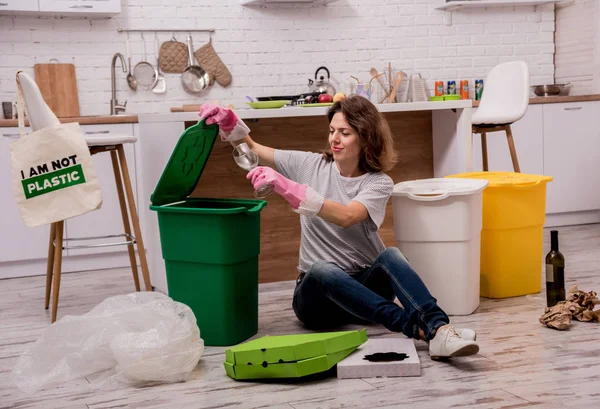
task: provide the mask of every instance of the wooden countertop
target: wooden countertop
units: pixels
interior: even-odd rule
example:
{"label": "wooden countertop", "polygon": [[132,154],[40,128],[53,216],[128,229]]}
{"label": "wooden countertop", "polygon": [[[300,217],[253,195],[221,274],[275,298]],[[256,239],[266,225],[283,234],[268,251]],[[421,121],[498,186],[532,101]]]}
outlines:
{"label": "wooden countertop", "polygon": [[[112,116],[93,116],[71,117],[59,118],[61,123],[79,122],[81,125],[104,124],[136,123],[138,122],[138,115],[114,115]],[[8,120],[4,119],[0,119],[0,127],[18,127],[18,120],[16,119]],[[28,120],[25,121],[25,126],[29,126]]]}
{"label": "wooden countertop", "polygon": [[[289,108],[285,111],[275,110],[235,110],[241,118],[276,117],[305,116],[321,115],[326,112],[326,107],[321,108],[313,108],[309,110],[305,108]],[[132,123],[138,123],[138,115],[121,115],[103,116],[99,115],[97,116],[67,117],[59,119],[61,123],[78,122],[82,125]],[[454,103],[454,105],[446,103],[444,107],[440,102],[436,102],[385,104],[377,105],[382,112],[389,112],[419,110],[425,110],[434,108],[438,108],[446,109],[451,108],[464,107],[466,101],[449,101]],[[557,96],[553,97],[536,97],[530,98],[529,104],[558,103],[577,102],[600,101],[600,94],[594,94],[590,95]],[[159,122],[172,120],[174,114],[163,113],[160,114],[144,115],[146,121],[153,116],[153,122],[160,116]],[[17,127],[19,122],[15,119],[8,120],[4,119],[0,119],[0,127]],[[479,101],[472,100],[472,106],[475,107],[479,106]],[[183,118],[191,113],[177,113]],[[28,121],[26,120],[24,125],[29,126]],[[193,113],[195,119],[198,113]]]}
{"label": "wooden countertop", "polygon": [[[590,95],[582,95],[562,96],[540,97],[534,97],[529,99],[529,104],[541,104],[558,103],[579,102],[600,101],[600,94],[594,94]],[[473,100],[473,107],[479,106],[479,101]]]}
{"label": "wooden countertop", "polygon": [[[247,108],[235,110],[237,116],[242,119],[283,118],[304,117],[325,116],[330,106],[308,107],[295,106],[297,107],[285,107],[274,109],[253,109]],[[398,112],[413,112],[454,109],[471,108],[471,100],[457,100],[455,101],[448,101],[432,102],[432,101],[400,103],[376,104],[377,109],[381,112],[389,113]],[[183,109],[184,112],[178,112],[151,114],[139,114],[139,122],[173,122],[198,121],[198,114],[197,110],[187,112]]]}

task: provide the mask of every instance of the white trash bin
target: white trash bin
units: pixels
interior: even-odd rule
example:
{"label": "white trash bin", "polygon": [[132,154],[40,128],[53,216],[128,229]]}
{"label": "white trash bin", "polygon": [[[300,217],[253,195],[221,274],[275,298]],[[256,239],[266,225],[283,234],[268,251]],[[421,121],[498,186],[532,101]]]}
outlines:
{"label": "white trash bin", "polygon": [[433,295],[438,301],[438,305],[449,315],[468,315],[475,311],[479,304],[480,284],[480,239],[482,227],[482,193],[488,184],[488,180],[449,178],[437,178],[409,181],[396,184],[392,196],[394,228],[397,245]]}

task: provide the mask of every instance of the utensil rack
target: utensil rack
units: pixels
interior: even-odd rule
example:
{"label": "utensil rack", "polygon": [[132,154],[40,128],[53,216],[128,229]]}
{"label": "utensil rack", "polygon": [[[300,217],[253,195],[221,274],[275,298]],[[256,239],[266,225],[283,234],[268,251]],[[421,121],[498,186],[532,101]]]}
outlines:
{"label": "utensil rack", "polygon": [[118,28],[117,31],[120,32],[167,32],[171,33],[178,32],[211,32],[209,33],[215,32],[215,29],[211,28],[207,29],[130,29]]}

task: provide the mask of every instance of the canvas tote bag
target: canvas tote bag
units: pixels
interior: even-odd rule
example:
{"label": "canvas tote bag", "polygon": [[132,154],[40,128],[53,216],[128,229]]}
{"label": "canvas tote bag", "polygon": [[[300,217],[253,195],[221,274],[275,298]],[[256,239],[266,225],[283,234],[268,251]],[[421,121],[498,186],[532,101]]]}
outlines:
{"label": "canvas tote bag", "polygon": [[102,195],[91,156],[84,136],[78,123],[68,123],[51,126],[26,134],[24,124],[24,99],[21,85],[17,75],[17,103],[20,138],[10,145],[13,190],[22,220],[26,226],[35,227],[71,218],[100,208],[102,204]]}

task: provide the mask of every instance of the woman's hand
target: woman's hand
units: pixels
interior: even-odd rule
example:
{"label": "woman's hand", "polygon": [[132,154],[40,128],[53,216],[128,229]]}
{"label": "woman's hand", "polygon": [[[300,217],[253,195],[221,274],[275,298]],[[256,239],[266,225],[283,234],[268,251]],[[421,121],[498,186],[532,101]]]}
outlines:
{"label": "woman's hand", "polygon": [[205,119],[207,125],[216,124],[219,126],[219,132],[220,136],[223,141],[236,141],[242,139],[249,134],[250,130],[243,121],[239,119],[235,113],[231,109],[225,108],[212,104],[205,104],[201,106],[199,113],[200,120]]}
{"label": "woman's hand", "polygon": [[274,186],[274,191],[284,198],[288,202],[295,212],[311,217],[319,213],[324,202],[324,198],[307,185],[297,183],[285,177],[270,167],[259,166],[248,173],[247,178],[250,179],[255,189],[269,183]]}

